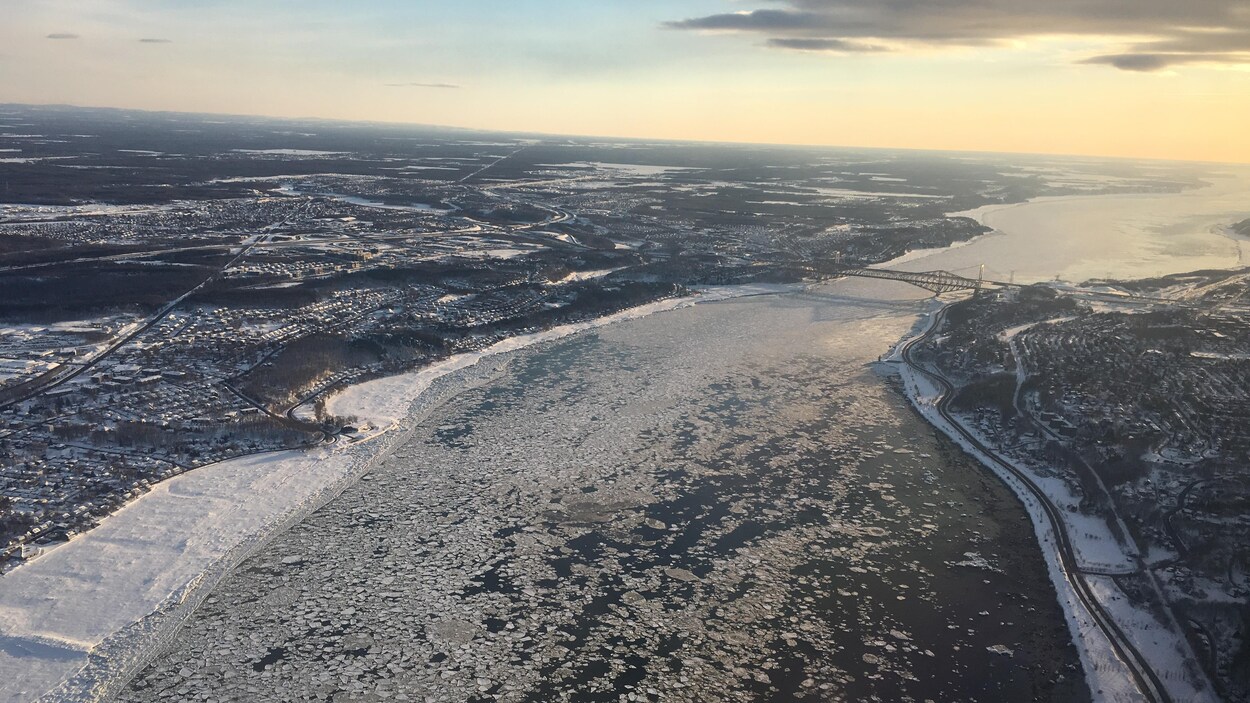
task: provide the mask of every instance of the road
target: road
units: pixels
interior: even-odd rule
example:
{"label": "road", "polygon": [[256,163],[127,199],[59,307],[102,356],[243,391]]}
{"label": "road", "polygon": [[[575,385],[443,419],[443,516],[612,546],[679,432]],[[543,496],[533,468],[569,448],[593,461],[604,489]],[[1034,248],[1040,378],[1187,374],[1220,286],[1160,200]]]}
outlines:
{"label": "road", "polygon": [[216,271],[197,285],[166,304],[140,325],[118,336],[104,349],[81,364],[67,364],[61,367],[65,372],[55,371],[44,375],[33,387],[24,389],[21,394],[11,399],[0,401],[1,409],[37,396],[65,383],[79,376],[94,367],[117,350],[156,325],[183,302],[217,279],[246,256],[255,247],[268,240],[276,229],[289,223],[289,219],[266,226],[252,241],[241,246],[237,254]]}
{"label": "road", "polygon": [[1123,631],[1101,604],[1084,578],[1071,545],[1066,525],[1058,509],[1027,475],[1000,457],[965,428],[949,411],[949,402],[955,388],[945,377],[916,362],[913,356],[914,346],[927,340],[940,327],[947,311],[944,307],[936,313],[924,333],[907,342],[902,349],[901,355],[905,363],[917,372],[932,380],[941,390],[935,406],[942,418],[971,446],[975,447],[999,467],[1019,480],[1042,507],[1055,537],[1056,547],[1065,576],[1075,594],[1100,630],[1104,633],[1119,659],[1127,664],[1139,691],[1145,700],[1166,703],[1172,700],[1162,682],[1141,653],[1128,639]]}
{"label": "road", "polygon": [[[1051,323],[1072,318],[1056,318],[1019,327],[1007,336],[1009,348],[1016,361],[1016,388],[1013,394],[1013,407],[1018,415],[1048,441],[1053,442],[1066,449],[1066,440],[1034,416],[1024,400],[1025,385],[1030,377],[1027,371],[1027,356],[1024,348],[1019,344],[1018,337],[1020,333],[1037,325]],[[1147,570],[1141,558],[1141,550],[1134,542],[1128,527],[1119,516],[1114,499],[1099,475],[1082,456],[1074,452],[1067,452],[1070,460],[1080,465],[1081,469],[1092,478],[1110,508],[1111,514],[1119,530],[1121,540],[1128,544],[1121,544],[1121,550],[1126,549],[1136,566],[1120,569],[1082,567],[1080,572],[1091,575],[1122,576],[1140,574]],[[1163,603],[1161,592],[1159,596]]]}
{"label": "road", "polygon": [[523,151],[531,145],[526,144],[488,164],[464,177],[456,182],[462,184],[466,183],[475,177],[488,170],[505,160]]}
{"label": "road", "polygon": [[1194,479],[1178,494],[1176,506],[1163,515],[1163,525],[1177,549],[1179,560],[1184,560],[1188,553],[1188,549],[1183,539],[1176,530],[1172,522],[1174,516],[1184,509],[1189,494],[1199,485],[1207,482],[1207,479]]}

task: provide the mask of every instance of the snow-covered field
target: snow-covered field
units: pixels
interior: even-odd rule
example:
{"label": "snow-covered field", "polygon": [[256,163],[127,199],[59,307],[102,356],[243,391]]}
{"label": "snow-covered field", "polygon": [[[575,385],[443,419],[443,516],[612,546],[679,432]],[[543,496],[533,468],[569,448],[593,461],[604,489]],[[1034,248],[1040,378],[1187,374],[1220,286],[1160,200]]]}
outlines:
{"label": "snow-covered field", "polygon": [[24,219],[49,219],[74,216],[124,215],[173,210],[179,206],[178,202],[159,205],[116,205],[101,203],[92,203],[81,205],[54,205],[7,203],[0,205],[0,217],[20,217]]}
{"label": "snow-covered field", "polygon": [[800,286],[758,285],[708,288],[695,297],[659,301],[603,318],[506,340],[478,353],[460,355],[423,370],[353,386],[331,400],[332,412],[364,418],[373,428],[364,441],[326,445],[310,451],[287,451],[247,457],[203,467],[164,482],[87,533],[0,578],[0,702],[30,701],[48,693],[51,700],[89,700],[98,697],[102,686],[124,678],[146,662],[227,571],[276,533],[334,497],[402,438],[395,430],[436,380],[478,365],[482,360],[606,324],[707,301],[797,290]]}
{"label": "snow-covered field", "polygon": [[623,172],[633,176],[647,177],[661,175],[671,172],[701,170],[694,167],[668,166],[641,164],[629,164],[579,161],[562,164],[535,164],[541,166],[564,169],[593,169]]}
{"label": "snow-covered field", "polygon": [[[97,528],[0,579],[0,701],[27,701],[53,689],[91,663],[95,673],[122,673],[160,640],[151,636],[178,623],[227,568],[261,542],[267,533],[318,505],[359,468],[368,455],[363,447],[340,452],[331,447],[307,452],[282,452],[248,457],[216,464],[166,481],[101,523]],[[95,682],[83,679],[62,690],[56,697],[84,698]],[[164,617],[151,617],[161,609]]]}

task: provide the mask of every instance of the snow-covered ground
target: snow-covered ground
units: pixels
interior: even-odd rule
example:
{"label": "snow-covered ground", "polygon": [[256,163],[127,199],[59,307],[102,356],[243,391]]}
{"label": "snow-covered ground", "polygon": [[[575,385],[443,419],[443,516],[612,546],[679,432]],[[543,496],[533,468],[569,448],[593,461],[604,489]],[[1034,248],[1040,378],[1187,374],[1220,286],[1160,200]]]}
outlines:
{"label": "snow-covered ground", "polygon": [[117,205],[101,203],[92,203],[81,205],[53,205],[10,203],[0,204],[0,217],[20,217],[24,219],[49,219],[74,216],[119,215],[136,214],[160,211],[168,211],[181,207],[180,203],[175,202],[161,205]]}
{"label": "snow-covered ground", "polygon": [[603,277],[622,269],[623,267],[596,270],[588,271],[577,271],[571,272],[559,281],[562,283],[585,281]]}
{"label": "snow-covered ground", "polygon": [[[1129,669],[1116,655],[1105,635],[1094,625],[1093,619],[1077,596],[1063,569],[1053,534],[1042,507],[1028,490],[1016,477],[1000,469],[996,464],[967,442],[938,412],[936,404],[941,395],[941,389],[925,375],[918,373],[905,363],[899,363],[898,369],[903,378],[904,390],[915,407],[929,422],[942,431],[953,441],[996,473],[1019,497],[1029,513],[1050,574],[1076,643],[1087,678],[1096,700],[1130,702],[1140,698]],[[901,343],[889,360],[901,362]],[[924,322],[926,329],[936,315],[930,314]]]}
{"label": "snow-covered ground", "polygon": [[667,166],[642,164],[628,164],[601,162],[576,161],[563,164],[536,164],[536,166],[566,169],[594,169],[623,172],[630,175],[648,177],[674,172],[694,170],[702,170],[695,167]]}
{"label": "snow-covered ground", "polygon": [[1161,622],[1154,614],[1133,604],[1110,576],[1084,576],[1103,606],[1119,624],[1156,673],[1163,681],[1175,701],[1216,701],[1210,688],[1200,689],[1194,683],[1205,678],[1199,670],[1194,653],[1183,636],[1177,636],[1173,624]]}
{"label": "snow-covered ground", "polygon": [[[340,452],[331,446],[307,452],[279,452],[219,463],[166,481],[101,523],[97,528],[0,578],[0,701],[29,701],[54,688],[89,664],[89,655],[103,655],[95,665],[107,672],[124,672],[158,641],[147,638],[157,630],[177,624],[227,568],[261,542],[267,533],[312,509],[361,466],[367,454],[363,447]],[[97,651],[106,640],[120,632],[121,641]],[[137,625],[160,608],[166,615]]]}
{"label": "snow-covered ground", "polygon": [[[916,409],[933,425],[999,477],[1017,495],[1029,513],[1051,577],[1077,647],[1095,701],[1138,701],[1142,699],[1128,664],[1118,656],[1112,644],[1076,592],[1076,587],[1063,568],[1056,539],[1044,507],[1023,482],[965,439],[936,408],[942,391],[930,378],[902,362],[901,351],[907,342],[924,333],[936,317],[936,308],[918,326],[915,335],[901,342],[886,360],[897,362],[906,394]],[[1186,663],[1196,661],[1184,636],[1128,601],[1109,576],[1073,575],[1088,582],[1098,600],[1157,673],[1175,701],[1215,701],[1201,671]],[[1043,493],[1059,510],[1080,569],[1119,571],[1133,567],[1134,560],[1114,538],[1104,520],[1077,511],[1078,498],[1067,483],[1059,478],[1040,474],[1034,466],[1001,456]],[[975,436],[978,428],[966,424],[964,428]],[[986,438],[981,439],[986,446],[993,443]]]}
{"label": "snow-covered ground", "polygon": [[47,694],[51,700],[90,700],[99,697],[103,686],[125,678],[148,660],[227,571],[274,535],[338,494],[402,439],[402,432],[393,432],[437,379],[472,368],[484,359],[611,323],[708,301],[799,290],[796,285],[750,285],[707,288],[697,296],[660,301],[602,318],[503,341],[481,352],[460,355],[425,369],[352,387],[331,399],[332,412],[364,418],[373,429],[360,441],[246,457],[206,466],[168,480],[108,518],[96,528],[0,578],[0,703],[30,701]]}
{"label": "snow-covered ground", "polygon": [[307,156],[316,157],[342,155],[349,152],[297,149],[234,149],[233,152],[264,155],[299,156]]}

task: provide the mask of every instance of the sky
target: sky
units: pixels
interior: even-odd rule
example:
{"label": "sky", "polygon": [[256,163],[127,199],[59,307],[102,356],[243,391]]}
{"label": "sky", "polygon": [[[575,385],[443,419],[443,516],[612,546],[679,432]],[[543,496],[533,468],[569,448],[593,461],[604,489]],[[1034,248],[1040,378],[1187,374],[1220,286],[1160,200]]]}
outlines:
{"label": "sky", "polygon": [[351,0],[0,0],[0,103],[64,104],[200,112],[383,121],[560,134],[768,143],[1073,154],[1250,163],[1250,0]]}

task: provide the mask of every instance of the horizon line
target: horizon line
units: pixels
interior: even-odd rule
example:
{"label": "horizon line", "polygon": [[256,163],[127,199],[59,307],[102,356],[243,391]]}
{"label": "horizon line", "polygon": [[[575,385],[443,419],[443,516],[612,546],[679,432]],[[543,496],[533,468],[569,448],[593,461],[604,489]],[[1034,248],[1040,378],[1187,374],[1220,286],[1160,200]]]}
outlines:
{"label": "horizon line", "polygon": [[312,116],[279,115],[256,113],[213,112],[92,105],[54,102],[40,103],[10,102],[0,102],[0,107],[70,108],[74,109],[213,117],[257,119],[279,121],[307,121],[336,123],[348,125],[366,125],[420,128],[502,135],[611,140],[751,147],[759,147],[922,152],[927,153],[1040,157],[1135,162],[1153,162],[1204,165],[1250,166],[1250,161],[1222,161],[1062,152],[995,151],[975,148],[954,148],[777,142],[696,139],[676,137],[654,137],[575,133],[562,133],[515,129],[498,129],[438,124],[398,120],[378,120]]}

